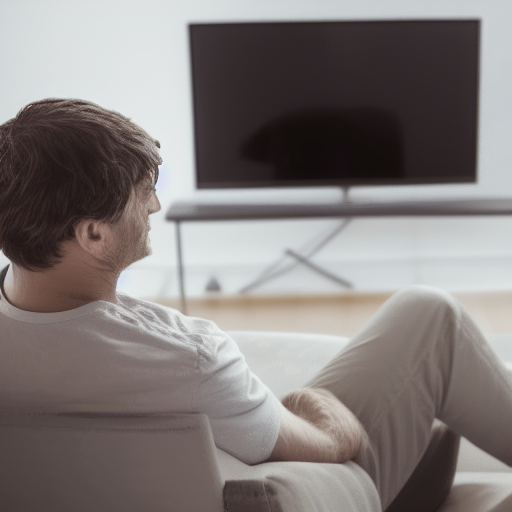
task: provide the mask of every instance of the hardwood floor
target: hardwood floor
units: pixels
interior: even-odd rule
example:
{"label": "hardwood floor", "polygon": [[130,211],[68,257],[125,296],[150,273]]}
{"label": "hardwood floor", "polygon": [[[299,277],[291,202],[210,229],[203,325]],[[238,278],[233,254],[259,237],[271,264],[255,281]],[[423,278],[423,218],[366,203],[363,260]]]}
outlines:
{"label": "hardwood floor", "polygon": [[[346,293],[341,295],[303,296],[215,296],[199,299],[188,299],[188,315],[206,318],[214,321],[224,330],[264,330],[320,333],[350,336],[360,328],[390,295],[383,293]],[[474,293],[454,294],[466,308],[485,334],[512,333],[512,292],[488,292],[486,293]],[[171,307],[179,308],[179,300],[152,300]]]}

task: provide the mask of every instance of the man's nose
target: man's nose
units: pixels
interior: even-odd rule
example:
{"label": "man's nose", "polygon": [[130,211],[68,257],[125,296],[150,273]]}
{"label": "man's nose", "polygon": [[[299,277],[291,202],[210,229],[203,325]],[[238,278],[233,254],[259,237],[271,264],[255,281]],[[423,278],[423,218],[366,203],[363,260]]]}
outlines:
{"label": "man's nose", "polygon": [[153,193],[149,204],[149,214],[152,214],[157,212],[161,210],[161,205],[156,193]]}

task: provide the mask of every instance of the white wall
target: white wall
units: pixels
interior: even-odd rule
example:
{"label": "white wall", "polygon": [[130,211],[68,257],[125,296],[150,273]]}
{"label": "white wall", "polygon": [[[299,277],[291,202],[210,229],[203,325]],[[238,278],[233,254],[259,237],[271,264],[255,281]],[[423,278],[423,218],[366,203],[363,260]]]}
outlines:
{"label": "white wall", "polygon": [[[349,2],[342,0],[90,0],[0,0],[0,123],[10,118],[26,103],[46,97],[81,97],[127,114],[161,141],[164,163],[158,189],[163,208],[153,221],[152,237],[154,254],[137,264],[123,275],[119,286],[137,295],[174,294],[178,292],[174,275],[175,253],[173,226],[163,220],[165,208],[174,200],[192,198],[213,201],[305,200],[337,201],[340,193],[335,189],[258,191],[196,192],[194,186],[192,115],[187,30],[187,22],[210,21],[464,17],[482,18],[479,183],[464,185],[352,189],[352,198],[466,197],[512,195],[512,34],[510,27],[512,4],[509,0],[402,0]],[[317,261],[353,280],[358,289],[372,290],[391,289],[414,282],[426,282],[454,290],[512,288],[512,218],[355,220],[340,237],[318,254]],[[300,248],[337,224],[332,220],[187,224],[183,230],[190,292],[200,293],[210,273],[218,276],[227,292],[235,291],[281,254],[283,247]],[[339,289],[307,271],[298,269],[260,290],[280,292],[333,291]]]}

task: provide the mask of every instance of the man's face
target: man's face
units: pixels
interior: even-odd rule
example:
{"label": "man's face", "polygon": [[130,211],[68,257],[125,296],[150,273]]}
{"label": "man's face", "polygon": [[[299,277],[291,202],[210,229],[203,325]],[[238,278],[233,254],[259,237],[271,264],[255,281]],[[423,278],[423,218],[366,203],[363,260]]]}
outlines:
{"label": "man's face", "polygon": [[136,186],[131,195],[125,210],[120,220],[112,226],[113,242],[104,258],[114,270],[120,272],[133,263],[151,254],[151,249],[149,237],[150,223],[149,215],[160,210],[161,206],[154,190],[154,183],[145,180]]}

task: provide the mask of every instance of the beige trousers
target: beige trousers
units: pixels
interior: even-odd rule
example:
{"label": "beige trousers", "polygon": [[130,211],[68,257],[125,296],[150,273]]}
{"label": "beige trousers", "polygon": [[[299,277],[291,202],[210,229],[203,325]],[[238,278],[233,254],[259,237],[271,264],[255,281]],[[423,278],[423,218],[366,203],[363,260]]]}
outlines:
{"label": "beige trousers", "polygon": [[433,420],[437,418],[487,452],[512,466],[512,374],[500,360],[471,319],[456,300],[445,292],[426,286],[413,286],[393,295],[374,316],[351,340],[349,344],[309,382],[306,386],[326,388],[336,395],[360,420],[367,432],[369,441],[357,462],[368,472],[378,489],[384,511],[399,492],[420,460],[427,447]]}

